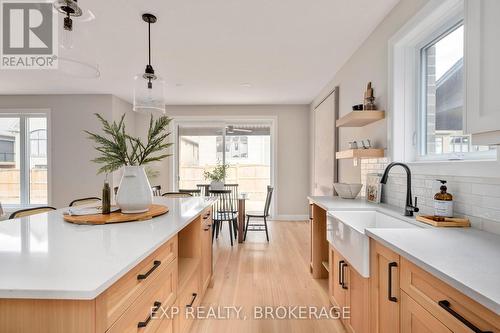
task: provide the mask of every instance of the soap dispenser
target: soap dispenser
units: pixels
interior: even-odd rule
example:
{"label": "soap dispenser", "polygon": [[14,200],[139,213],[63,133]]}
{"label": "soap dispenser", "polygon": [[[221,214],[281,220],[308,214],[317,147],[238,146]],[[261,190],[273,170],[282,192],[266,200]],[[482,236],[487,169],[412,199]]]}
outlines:
{"label": "soap dispenser", "polygon": [[436,193],[434,197],[434,215],[440,217],[453,217],[453,195],[447,192],[446,180],[442,180],[438,179],[441,184],[440,188],[440,192]]}

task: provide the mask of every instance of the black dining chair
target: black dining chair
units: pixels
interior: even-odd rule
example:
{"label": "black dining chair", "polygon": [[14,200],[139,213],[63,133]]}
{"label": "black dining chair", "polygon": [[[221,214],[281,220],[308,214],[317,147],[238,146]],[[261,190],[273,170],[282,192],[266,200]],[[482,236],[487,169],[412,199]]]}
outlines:
{"label": "black dining chair", "polygon": [[75,206],[79,206],[94,203],[101,202],[101,199],[97,197],[88,197],[84,198],[76,199],[70,202],[69,206],[71,207]]}
{"label": "black dining chair", "polygon": [[187,193],[192,195],[193,196],[201,196],[201,190],[199,189],[179,189],[179,192],[182,193]]}
{"label": "black dining chair", "polygon": [[29,216],[39,214],[46,212],[53,211],[51,210],[56,210],[56,208],[48,206],[45,206],[41,207],[37,207],[19,210],[16,211],[12,213],[9,217],[9,219],[11,219]]}
{"label": "black dining chair", "polygon": [[167,192],[161,195],[164,197],[175,198],[183,198],[192,197],[192,194],[183,192],[178,191],[180,192]]}
{"label": "black dining chair", "polygon": [[197,184],[197,188],[199,189],[202,196],[209,196],[210,184]]}
{"label": "black dining chair", "polygon": [[233,236],[235,240],[237,236],[237,214],[234,213],[234,209],[232,200],[230,198],[231,190],[209,190],[210,197],[211,196],[218,198],[214,205],[213,214],[213,222],[212,229],[213,227],[212,242],[215,234],[215,238],[218,238],[221,226],[222,226],[223,222],[227,221],[229,226],[229,234],[230,238],[231,246],[233,246]]}
{"label": "black dining chair", "polygon": [[156,185],[151,187],[153,195],[154,196],[162,196],[161,191],[161,187],[160,185]]}
{"label": "black dining chair", "polygon": [[237,184],[224,184],[224,189],[229,190],[231,190],[230,196],[230,200],[232,201],[235,211],[233,212],[237,213],[238,203],[238,189],[239,185]]}
{"label": "black dining chair", "polygon": [[[267,226],[267,219],[269,216],[269,212],[272,196],[273,191],[273,187],[267,185],[267,192],[265,204],[264,209],[262,214],[256,214],[250,213],[246,214],[247,219],[245,229],[244,236],[244,240],[246,240],[247,232],[250,231],[264,231],[265,229],[266,234],[266,238],[269,243],[268,227]],[[264,220],[264,224],[250,224],[250,218],[260,218]]]}

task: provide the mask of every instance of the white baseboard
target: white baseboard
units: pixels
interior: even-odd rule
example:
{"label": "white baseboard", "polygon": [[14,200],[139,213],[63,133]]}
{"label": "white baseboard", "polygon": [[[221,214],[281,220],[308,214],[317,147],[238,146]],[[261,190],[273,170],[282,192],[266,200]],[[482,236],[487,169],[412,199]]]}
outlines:
{"label": "white baseboard", "polygon": [[272,216],[270,220],[283,221],[308,221],[309,217],[308,215],[275,215],[277,216]]}

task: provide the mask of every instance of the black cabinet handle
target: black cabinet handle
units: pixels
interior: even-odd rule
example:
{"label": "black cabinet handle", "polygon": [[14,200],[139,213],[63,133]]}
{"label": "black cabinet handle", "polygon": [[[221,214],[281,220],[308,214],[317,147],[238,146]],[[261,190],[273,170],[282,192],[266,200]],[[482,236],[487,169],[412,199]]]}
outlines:
{"label": "black cabinet handle", "polygon": [[341,285],[343,289],[348,289],[348,288],[345,284],[345,275],[344,268],[349,267],[347,266],[349,265],[344,262],[342,265],[342,269],[341,267],[342,273],[342,283]]}
{"label": "black cabinet handle", "polygon": [[398,266],[396,262],[390,262],[388,265],[388,297],[389,301],[398,303],[397,302],[397,297],[392,296],[392,268]]}
{"label": "black cabinet handle", "polygon": [[145,274],[141,274],[137,275],[137,279],[139,280],[143,280],[147,278],[151,273],[161,265],[161,261],[155,260],[153,263],[153,267],[147,272]]}
{"label": "black cabinet handle", "polygon": [[451,305],[449,301],[445,300],[438,301],[438,305],[457,319],[463,324],[476,333],[494,333],[491,331],[483,331],[474,325],[459,314],[451,308]]}
{"label": "black cabinet handle", "polygon": [[312,214],[313,209],[313,205],[311,203],[309,206],[309,220],[312,221],[313,219],[313,212]]}
{"label": "black cabinet handle", "polygon": [[193,297],[190,303],[191,304],[187,304],[186,307],[192,307],[193,304],[195,300],[198,295],[197,293],[192,293],[192,297]]}
{"label": "black cabinet handle", "polygon": [[162,304],[162,303],[157,301],[155,302],[154,303],[154,307],[151,312],[151,313],[147,318],[145,321],[139,322],[137,326],[138,328],[142,328],[146,327],[149,323],[152,317],[152,315],[156,313],[160,308]]}
{"label": "black cabinet handle", "polygon": [[342,286],[343,284],[343,265],[345,262],[344,260],[340,260],[338,264],[338,284]]}
{"label": "black cabinet handle", "polygon": [[211,214],[211,212],[209,212],[204,216],[203,217],[204,221],[205,220],[209,218]]}

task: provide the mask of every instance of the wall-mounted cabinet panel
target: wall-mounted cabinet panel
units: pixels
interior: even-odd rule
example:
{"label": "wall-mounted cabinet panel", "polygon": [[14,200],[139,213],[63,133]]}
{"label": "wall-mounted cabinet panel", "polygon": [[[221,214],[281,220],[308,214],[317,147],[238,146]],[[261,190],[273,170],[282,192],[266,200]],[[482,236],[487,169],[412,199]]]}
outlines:
{"label": "wall-mounted cabinet panel", "polygon": [[497,17],[500,10],[500,0],[465,0],[465,46],[466,76],[466,101],[465,124],[467,132],[473,135],[474,144],[500,144],[500,100],[498,96],[500,88],[499,82],[500,72],[500,44],[498,40],[500,33],[500,22]]}

